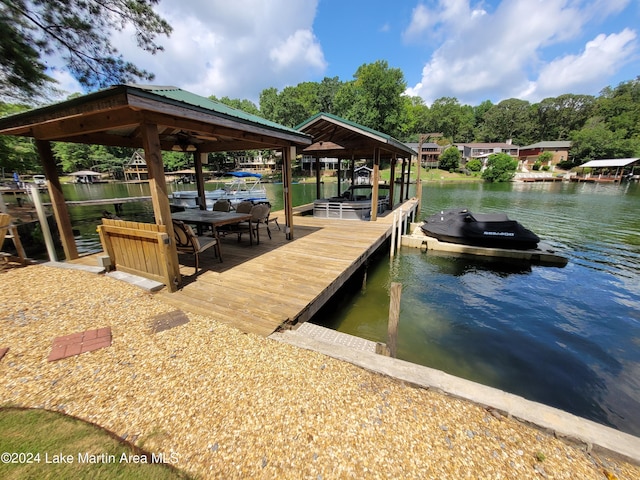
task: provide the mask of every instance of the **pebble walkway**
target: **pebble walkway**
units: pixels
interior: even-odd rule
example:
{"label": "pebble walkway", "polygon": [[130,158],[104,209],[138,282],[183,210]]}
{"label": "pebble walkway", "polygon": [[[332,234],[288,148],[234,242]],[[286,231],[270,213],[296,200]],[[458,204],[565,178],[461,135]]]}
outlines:
{"label": "pebble walkway", "polygon": [[[0,363],[0,395],[1,403],[61,411],[98,424],[141,447],[177,460],[175,466],[200,478],[237,478],[270,479],[398,478],[627,479],[640,479],[640,467],[562,441],[548,434],[465,401],[431,391],[413,387],[326,356],[239,331],[201,315],[180,312],[141,289],[105,276],[41,266],[32,266],[0,272],[0,347],[8,349]],[[111,328],[111,346],[48,362],[54,338],[107,327]]]}

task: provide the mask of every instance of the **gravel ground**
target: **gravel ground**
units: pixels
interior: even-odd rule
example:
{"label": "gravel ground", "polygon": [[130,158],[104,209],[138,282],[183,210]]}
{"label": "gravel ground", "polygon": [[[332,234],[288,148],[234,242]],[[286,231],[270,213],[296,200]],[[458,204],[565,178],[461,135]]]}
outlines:
{"label": "gravel ground", "polygon": [[[299,478],[320,479],[347,478],[497,478],[640,479],[640,467],[588,452],[514,420],[494,415],[479,406],[432,391],[416,388],[328,357],[264,338],[244,334],[209,317],[189,314],[189,323],[153,334],[154,316],[175,310],[137,287],[103,276],[36,265],[24,268],[6,269],[0,273],[0,347],[10,347],[0,366],[0,399],[5,404],[60,410],[102,426],[152,452],[165,454],[176,466],[200,478]],[[54,362],[46,362],[54,337],[110,326],[114,339],[111,347]]]}

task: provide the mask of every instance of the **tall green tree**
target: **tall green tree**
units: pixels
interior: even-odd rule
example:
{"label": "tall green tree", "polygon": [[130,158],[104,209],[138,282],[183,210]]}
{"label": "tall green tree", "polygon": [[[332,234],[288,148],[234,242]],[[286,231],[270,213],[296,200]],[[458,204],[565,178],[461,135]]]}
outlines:
{"label": "tall green tree", "polygon": [[556,97],[543,99],[539,104],[534,106],[534,113],[537,126],[535,128],[538,140],[566,140],[570,139],[571,132],[581,129],[585,123],[593,114],[596,103],[596,98],[589,95],[583,95],[566,94]]}
{"label": "tall green tree", "polygon": [[481,140],[487,142],[504,142],[510,139],[517,145],[525,145],[532,143],[534,126],[530,102],[513,98],[504,100],[490,108],[484,115],[484,124],[481,133]]}
{"label": "tall green tree", "polygon": [[472,140],[474,123],[473,110],[470,106],[460,104],[457,98],[453,97],[442,97],[435,100],[431,106],[429,112],[429,117],[430,131],[442,133],[452,142],[463,142]]}
{"label": "tall green tree", "polygon": [[94,88],[139,79],[152,80],[153,75],[128,61],[111,45],[110,33],[130,26],[134,29],[137,46],[153,54],[163,49],[156,41],[157,35],[169,35],[172,29],[153,9],[159,0],[111,0],[107,2],[83,0],[0,0],[0,96],[30,99],[41,96],[54,81],[47,73],[47,56],[56,54],[61,56],[70,73],[85,87]]}
{"label": "tall green tree", "polygon": [[401,96],[406,89],[406,84],[402,71],[397,68],[390,68],[386,61],[380,60],[373,63],[361,65],[354,75],[354,80],[343,84],[336,94],[335,101],[336,113],[345,118],[395,137],[400,135],[405,118],[404,101]]}
{"label": "tall green tree", "polygon": [[417,96],[410,97],[408,96],[403,96],[405,105],[404,107],[406,112],[405,116],[406,120],[402,129],[399,139],[407,141],[411,141],[418,142],[420,134],[428,133],[432,132],[430,123],[429,108],[421,97]]}
{"label": "tall green tree", "polygon": [[603,90],[597,101],[596,109],[597,115],[601,116],[611,130],[616,132],[626,139],[635,139],[640,140],[640,75],[634,80],[623,82],[614,88],[608,87]]}
{"label": "tall green tree", "polygon": [[[15,172],[21,173],[34,172],[39,173],[40,169],[37,152],[34,144],[31,138],[7,136],[0,136],[0,172],[5,174]],[[7,104],[0,102],[0,116],[4,116],[19,113],[28,109],[26,105]]]}
{"label": "tall green tree", "polygon": [[610,129],[602,118],[594,117],[588,121],[584,128],[573,133],[572,138],[572,146],[570,152],[570,156],[573,160],[574,165],[579,165],[591,160],[617,158],[625,158],[634,156],[640,154],[638,142],[633,139],[625,138],[625,130],[614,131]]}

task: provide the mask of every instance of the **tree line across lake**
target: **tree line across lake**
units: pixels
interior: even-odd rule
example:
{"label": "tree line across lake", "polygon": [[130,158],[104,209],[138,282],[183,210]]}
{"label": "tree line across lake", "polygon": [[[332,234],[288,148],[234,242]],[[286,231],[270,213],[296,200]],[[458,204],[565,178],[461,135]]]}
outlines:
{"label": "tree line across lake", "polygon": [[[566,94],[533,103],[513,98],[495,104],[487,100],[476,106],[463,105],[454,97],[441,97],[428,106],[421,98],[404,95],[407,87],[403,72],[397,68],[391,68],[384,59],[360,66],[349,81],[326,77],[320,82],[305,82],[282,89],[268,88],[259,93],[259,106],[249,100],[209,97],[226,104],[293,128],[317,112],[331,113],[407,142],[417,141],[421,134],[432,132],[444,134],[439,143],[504,142],[510,138],[515,145],[523,146],[541,141],[572,140],[572,145],[568,167],[593,159],[640,156],[640,77],[602,90],[598,96]],[[142,70],[124,59],[111,44],[110,32],[133,28],[138,47],[152,54],[162,50],[158,37],[170,36],[172,28],[155,10],[158,0],[138,0],[134,2],[116,2],[107,6],[97,3],[79,1],[63,2],[46,0],[39,2],[0,2],[0,23],[8,41],[0,43],[0,117],[33,107],[29,103],[46,101],[47,93],[55,90],[55,82],[48,75],[46,56],[58,52],[70,73],[88,91],[118,83],[153,80],[153,73]],[[116,172],[133,153],[131,149],[113,147],[57,144],[53,147],[62,173],[83,169]],[[0,166],[3,172],[39,173],[40,167],[33,143],[27,139],[0,136]],[[179,169],[189,164],[191,156],[181,153],[167,152],[162,156],[169,171]],[[223,166],[225,159],[238,153],[225,152],[211,156],[210,163],[215,168]]]}

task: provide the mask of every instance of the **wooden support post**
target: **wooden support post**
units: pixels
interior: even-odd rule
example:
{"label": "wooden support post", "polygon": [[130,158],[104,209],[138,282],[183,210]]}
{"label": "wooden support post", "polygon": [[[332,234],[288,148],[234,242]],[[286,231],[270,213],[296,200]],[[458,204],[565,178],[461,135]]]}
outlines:
{"label": "wooden support post", "polygon": [[417,202],[417,209],[419,212],[422,198],[422,182],[421,178],[422,162],[421,163],[422,157],[422,147],[424,140],[424,136],[421,135],[418,149],[417,166],[416,192]]}
{"label": "wooden support post", "polygon": [[395,254],[396,230],[397,214],[394,210],[393,215],[391,231],[390,255],[390,258],[393,258]]}
{"label": "wooden support post", "polygon": [[317,154],[315,158],[316,176],[316,199],[320,199],[321,197],[321,181],[320,162],[319,157]]}
{"label": "wooden support post", "polygon": [[342,162],[341,158],[338,158],[337,169],[337,196],[340,197],[341,195],[341,173],[342,175],[341,168],[341,162]]}
{"label": "wooden support post", "polygon": [[374,150],[373,169],[373,173],[371,203],[371,221],[376,221],[377,219],[378,202],[379,186],[379,173],[380,155],[380,151],[379,147],[375,147]]}
{"label": "wooden support post", "polygon": [[46,248],[49,256],[49,260],[53,262],[57,262],[57,256],[54,244],[41,197],[37,186],[31,186],[31,194],[40,224],[44,239]]}
{"label": "wooden support post", "polygon": [[67,260],[72,260],[79,257],[71,223],[70,215],[65,201],[56,168],[55,160],[53,154],[50,143],[47,141],[36,139],[35,143],[42,161],[44,168],[46,177],[48,180],[47,185],[63,248]]}
{"label": "wooden support post", "polygon": [[390,170],[390,181],[389,200],[389,204],[391,209],[393,209],[395,204],[394,188],[395,186],[395,169],[397,161],[396,153],[394,154],[391,161]]}
{"label": "wooden support post", "polygon": [[405,200],[408,200],[409,196],[410,176],[412,160],[411,156],[408,161],[407,178],[407,183],[405,195]]}
{"label": "wooden support post", "polygon": [[207,157],[208,153],[202,153],[197,150],[194,154],[194,166],[196,174],[196,179],[197,189],[199,201],[199,206],[200,210],[206,210],[206,201],[205,190],[202,165]]}
{"label": "wooden support post", "polygon": [[397,343],[398,327],[400,312],[400,308],[402,288],[402,284],[396,282],[392,282],[390,288],[390,305],[389,309],[388,332],[387,344],[391,357],[396,358],[397,354]]}
{"label": "wooden support post", "polygon": [[292,162],[296,155],[296,146],[291,146],[283,148],[283,189],[285,212],[285,220],[286,224],[285,229],[286,238],[291,241],[294,237],[293,226],[292,188],[291,190],[292,178],[292,172],[291,168]]}
{"label": "wooden support post", "polygon": [[403,157],[401,167],[400,188],[399,203],[403,203],[405,184],[405,175],[406,159],[404,158]]}
{"label": "wooden support post", "polygon": [[[168,239],[174,239],[174,234],[171,213],[168,196],[168,191],[164,174],[164,170],[157,126],[153,124],[142,124],[141,131],[149,179],[149,186],[151,194],[156,224],[166,226]],[[173,241],[172,246],[167,255],[168,271],[170,276],[175,279],[175,283],[166,287],[171,291],[175,291],[181,280],[177,250]]]}

